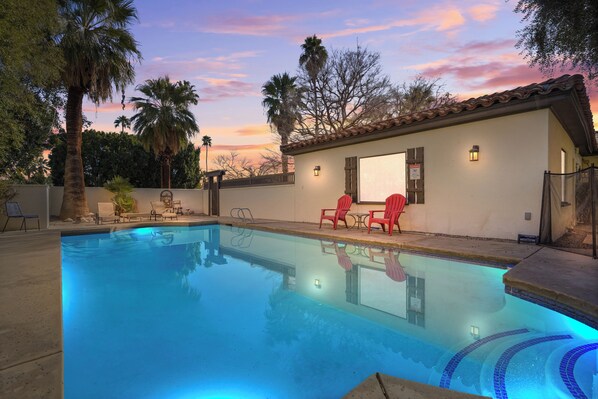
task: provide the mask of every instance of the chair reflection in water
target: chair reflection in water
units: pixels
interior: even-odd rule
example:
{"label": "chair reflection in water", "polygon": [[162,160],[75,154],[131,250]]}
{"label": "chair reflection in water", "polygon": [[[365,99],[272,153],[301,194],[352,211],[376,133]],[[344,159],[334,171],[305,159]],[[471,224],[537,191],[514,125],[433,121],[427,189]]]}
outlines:
{"label": "chair reflection in water", "polygon": [[398,282],[402,282],[406,281],[407,277],[402,266],[399,261],[399,251],[394,249],[385,249],[377,250],[370,247],[369,252],[371,261],[377,263],[383,263],[376,260],[376,257],[383,258],[383,262],[385,266],[386,270],[386,275],[394,281]]}
{"label": "chair reflection in water", "polygon": [[333,254],[337,256],[337,261],[339,265],[346,271],[351,271],[353,267],[353,264],[349,256],[346,252],[346,245],[340,245],[336,242],[329,242],[327,243],[321,240],[320,241],[321,245],[322,253],[327,254]]}

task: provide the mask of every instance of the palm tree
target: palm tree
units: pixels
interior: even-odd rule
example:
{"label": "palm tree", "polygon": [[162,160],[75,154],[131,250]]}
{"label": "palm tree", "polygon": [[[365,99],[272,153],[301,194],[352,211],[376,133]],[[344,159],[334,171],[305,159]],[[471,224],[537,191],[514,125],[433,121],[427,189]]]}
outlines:
{"label": "palm tree", "polygon": [[205,173],[207,173],[208,169],[208,147],[211,147],[212,143],[212,140],[210,136],[204,135],[202,138],[202,145],[206,147],[206,153],[205,160],[206,164]]}
{"label": "palm tree", "polygon": [[301,47],[303,51],[299,59],[299,64],[304,68],[308,75],[310,82],[310,90],[313,96],[315,117],[315,136],[317,137],[319,133],[319,120],[318,109],[317,78],[320,72],[326,63],[328,56],[327,50],[322,44],[322,40],[315,35],[307,37]]}
{"label": "palm tree", "polygon": [[[297,102],[296,100],[297,88],[295,84],[296,77],[291,77],[287,72],[275,75],[262,86],[262,93],[264,97],[262,104],[266,111],[267,119],[268,123],[275,128],[281,140],[281,145],[287,145],[297,117]],[[283,174],[288,173],[288,156],[283,154],[281,159]]]}
{"label": "palm tree", "polygon": [[169,77],[165,76],[157,79],[146,80],[144,84],[137,86],[136,90],[142,93],[145,97],[135,97],[131,98],[134,108],[137,112],[131,119],[134,131],[139,137],[146,149],[152,148],[159,157],[161,162],[161,188],[170,188],[170,168],[171,158],[188,144],[188,139],[193,136],[199,131],[194,115],[188,108],[192,105],[197,105],[199,97],[196,93],[193,85],[186,81],[171,83]]}
{"label": "palm tree", "polygon": [[82,110],[83,97],[86,96],[97,105],[111,98],[114,89],[123,90],[126,85],[134,82],[134,70],[132,62],[139,60],[141,56],[137,48],[137,43],[127,27],[138,18],[132,0],[70,0],[61,2],[60,13],[65,25],[63,33],[59,39],[65,62],[61,75],[63,83],[67,89],[66,120],[67,142],[67,153],[65,163],[64,190],[60,215],[62,219],[86,216],[89,212],[85,192],[85,187],[81,152],[83,115]]}
{"label": "palm tree", "polygon": [[124,129],[127,128],[127,129],[131,127],[131,120],[124,115],[122,115],[115,119],[114,124],[115,128],[117,128],[120,124],[121,128],[121,133],[124,133]]}

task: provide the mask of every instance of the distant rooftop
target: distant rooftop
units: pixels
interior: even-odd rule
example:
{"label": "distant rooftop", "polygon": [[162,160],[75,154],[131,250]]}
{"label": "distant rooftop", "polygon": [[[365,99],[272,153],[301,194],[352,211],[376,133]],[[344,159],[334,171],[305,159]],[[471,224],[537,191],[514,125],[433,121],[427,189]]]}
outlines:
{"label": "distant rooftop", "polygon": [[354,127],[333,134],[290,143],[280,147],[284,154],[293,155],[362,142],[381,139],[406,134],[517,113],[546,108],[550,108],[565,128],[582,155],[586,156],[598,153],[598,147],[593,126],[592,114],[582,75],[563,75],[563,76],[501,92],[495,93],[440,107],[401,116],[362,126]]}

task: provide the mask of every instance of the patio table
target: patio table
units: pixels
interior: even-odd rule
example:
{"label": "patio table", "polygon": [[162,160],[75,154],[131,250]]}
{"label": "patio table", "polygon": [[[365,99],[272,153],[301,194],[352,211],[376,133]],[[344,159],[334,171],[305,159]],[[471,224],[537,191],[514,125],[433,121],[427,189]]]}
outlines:
{"label": "patio table", "polygon": [[349,228],[353,228],[357,226],[357,229],[360,230],[362,226],[363,227],[365,228],[366,227],[366,223],[365,222],[367,218],[368,216],[369,218],[369,213],[353,212],[351,212],[346,214],[354,219],[353,225]]}

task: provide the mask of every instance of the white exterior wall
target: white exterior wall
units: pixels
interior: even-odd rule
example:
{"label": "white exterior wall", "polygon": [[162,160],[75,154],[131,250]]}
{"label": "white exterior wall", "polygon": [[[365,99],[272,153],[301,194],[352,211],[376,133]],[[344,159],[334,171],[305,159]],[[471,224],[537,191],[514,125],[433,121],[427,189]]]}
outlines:
{"label": "white exterior wall", "polygon": [[239,188],[230,188],[220,189],[220,216],[229,216],[232,208],[250,208],[254,218],[260,218],[291,221],[295,220],[295,189],[293,184],[285,184],[283,185],[263,186],[259,186]]}
{"label": "white exterior wall", "polygon": [[[204,208],[203,199],[203,190],[197,189],[169,189],[173,194],[173,200],[180,200],[184,211],[188,209],[192,210],[196,213],[202,213]],[[157,188],[135,188],[131,194],[137,203],[138,212],[145,212],[149,213],[151,210],[151,201],[158,201],[160,198],[160,193],[165,189]],[[97,205],[98,202],[110,202],[113,194],[107,190],[101,187],[86,187],[86,193],[87,201],[90,212],[98,212]],[[55,216],[59,215],[62,202],[63,192],[63,187],[50,187],[50,214]]]}
{"label": "white exterior wall", "polygon": [[[44,185],[35,185],[16,185],[12,186],[16,191],[16,195],[11,201],[18,202],[24,214],[34,214],[39,216],[40,228],[44,229],[48,228],[49,222],[49,194],[48,186]],[[6,231],[19,230],[23,219],[16,219],[12,218],[7,225]],[[37,229],[37,221],[34,219],[27,219],[27,229]],[[1,230],[6,222],[5,209],[4,208],[0,214],[0,218]]]}
{"label": "white exterior wall", "polygon": [[[550,111],[545,109],[535,111],[464,124],[375,141],[308,153],[295,156],[296,221],[309,222],[318,222],[320,209],[334,207],[338,198],[344,193],[344,173],[345,158],[353,156],[364,157],[406,151],[410,148],[424,147],[425,189],[425,204],[412,204],[407,206],[400,220],[404,230],[467,236],[516,239],[518,233],[538,235],[543,174],[548,168],[549,141],[548,136]],[[351,210],[364,212],[370,209],[383,209],[384,205],[354,204]],[[468,161],[468,151],[474,145],[480,145],[479,162]],[[321,165],[320,177],[313,176],[314,165]],[[532,212],[531,221],[524,220],[524,212]]]}
{"label": "white exterior wall", "polygon": [[[565,150],[566,156],[565,173],[571,173],[575,171],[578,165],[580,166],[582,162],[581,157],[564,129],[556,117],[551,113],[549,113],[549,136],[548,170],[554,173],[561,173],[561,150]],[[574,226],[576,210],[574,201],[575,179],[569,177],[565,181],[565,197],[567,204],[559,205],[562,194],[562,188],[558,181],[560,177],[551,177],[552,197],[551,215],[552,233],[552,239],[555,240],[562,236],[566,231],[566,229]]]}

